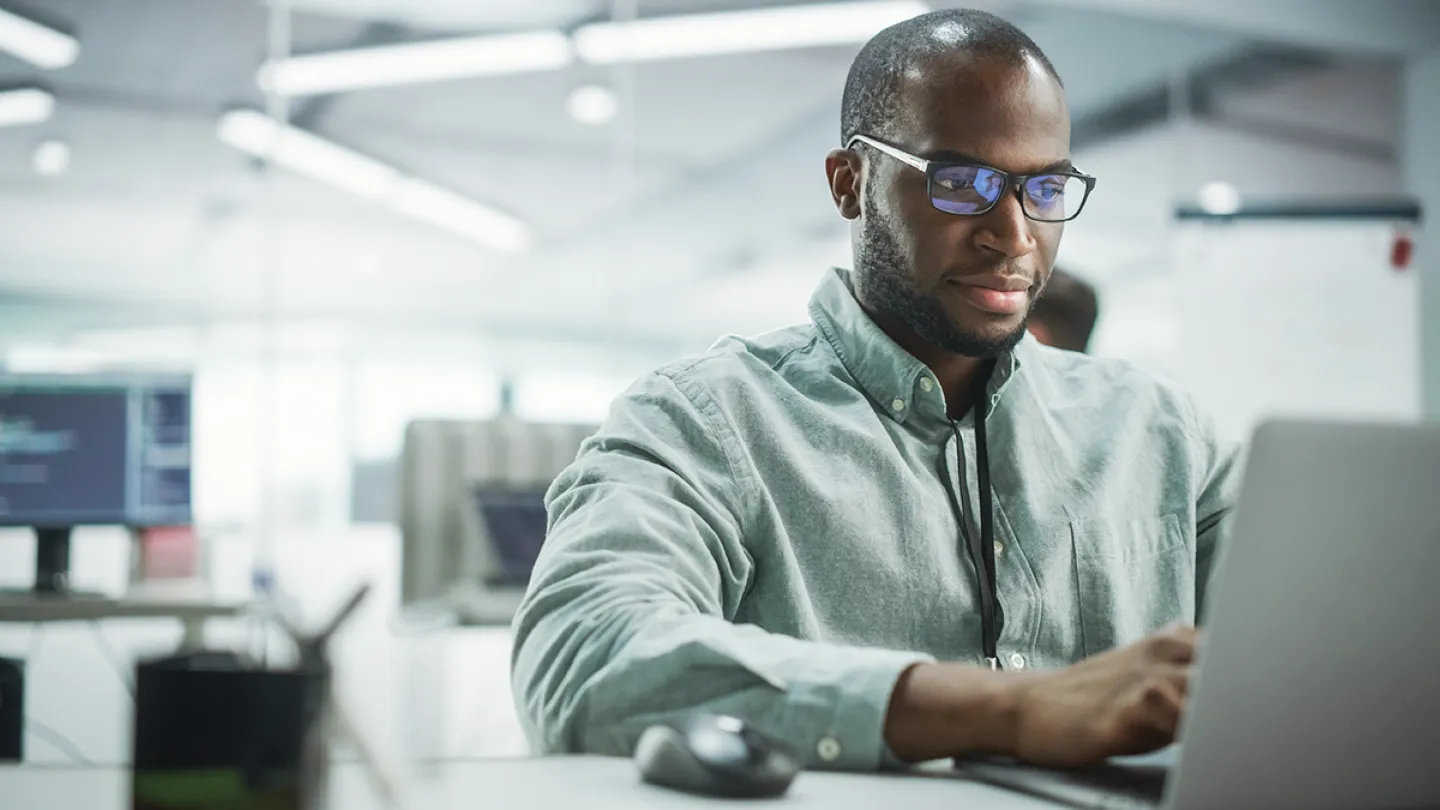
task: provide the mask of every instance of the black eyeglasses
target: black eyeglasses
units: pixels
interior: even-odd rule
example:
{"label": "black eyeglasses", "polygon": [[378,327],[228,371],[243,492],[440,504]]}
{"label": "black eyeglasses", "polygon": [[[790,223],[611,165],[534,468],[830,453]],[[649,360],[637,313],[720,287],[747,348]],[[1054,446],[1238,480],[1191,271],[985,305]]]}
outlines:
{"label": "black eyeglasses", "polygon": [[1028,175],[1012,174],[980,164],[930,161],[864,135],[855,135],[846,146],[851,149],[858,142],[866,144],[925,173],[927,177],[929,197],[934,207],[947,213],[969,216],[986,214],[996,206],[1007,188],[1013,187],[1026,217],[1039,222],[1064,222],[1078,217],[1098,179],[1079,171],[1050,172]]}

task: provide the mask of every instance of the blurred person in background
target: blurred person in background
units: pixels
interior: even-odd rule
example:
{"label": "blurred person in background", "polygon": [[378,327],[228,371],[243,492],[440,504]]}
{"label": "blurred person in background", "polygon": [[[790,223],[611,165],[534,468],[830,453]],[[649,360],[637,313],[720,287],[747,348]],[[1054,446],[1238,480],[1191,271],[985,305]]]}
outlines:
{"label": "blurred person in background", "polygon": [[1098,299],[1094,287],[1082,279],[1056,266],[1053,270],[1043,293],[1035,302],[1032,308],[1028,325],[1030,333],[1040,342],[1048,346],[1081,353],[1087,353],[1098,318]]}
{"label": "blurred person in background", "polygon": [[1096,180],[1071,165],[1069,115],[1060,78],[1033,40],[988,12],[945,10],[920,16],[879,33],[859,52],[844,89],[841,145],[825,158],[831,198],[853,233],[854,269],[828,271],[811,300],[811,323],[748,339],[725,339],[704,355],[672,363],[634,383],[547,494],[550,530],[514,625],[513,678],[519,717],[538,751],[629,754],[646,728],[702,711],[739,716],[800,752],[808,766],[858,770],[984,752],[1047,765],[1080,765],[1170,744],[1183,710],[1206,584],[1236,480],[1233,454],[1190,398],[1122,362],[1051,349],[1026,336],[1028,315],[1049,280],[1065,223],[1079,214]]}

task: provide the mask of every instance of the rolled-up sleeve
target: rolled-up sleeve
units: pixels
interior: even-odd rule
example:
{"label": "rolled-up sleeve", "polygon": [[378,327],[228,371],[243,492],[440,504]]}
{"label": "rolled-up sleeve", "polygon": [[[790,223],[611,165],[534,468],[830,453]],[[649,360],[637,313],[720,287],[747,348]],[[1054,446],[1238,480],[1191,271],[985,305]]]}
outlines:
{"label": "rolled-up sleeve", "polygon": [[791,744],[814,767],[873,771],[882,763],[884,717],[898,676],[925,655],[800,640],[732,622],[757,573],[747,547],[747,529],[760,494],[738,438],[703,385],[682,378],[654,373],[618,399],[604,427],[582,447],[576,460],[548,491],[549,531],[529,587],[514,622],[513,682],[518,711],[532,746],[542,753],[580,752],[629,755],[645,727],[703,711],[736,715]]}

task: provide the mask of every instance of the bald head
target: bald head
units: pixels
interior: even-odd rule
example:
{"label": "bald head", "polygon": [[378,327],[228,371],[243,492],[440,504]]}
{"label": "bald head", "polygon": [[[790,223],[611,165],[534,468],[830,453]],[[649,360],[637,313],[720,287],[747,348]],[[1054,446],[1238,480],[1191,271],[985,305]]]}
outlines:
{"label": "bald head", "polygon": [[968,63],[1009,66],[1021,70],[1037,67],[1059,84],[1059,75],[1036,43],[1013,24],[988,12],[964,9],[934,11],[891,26],[875,36],[862,49],[851,66],[842,101],[841,144],[847,144],[856,133],[884,139],[894,134],[897,123],[913,112],[905,108],[906,86],[925,81],[941,72],[950,73]]}

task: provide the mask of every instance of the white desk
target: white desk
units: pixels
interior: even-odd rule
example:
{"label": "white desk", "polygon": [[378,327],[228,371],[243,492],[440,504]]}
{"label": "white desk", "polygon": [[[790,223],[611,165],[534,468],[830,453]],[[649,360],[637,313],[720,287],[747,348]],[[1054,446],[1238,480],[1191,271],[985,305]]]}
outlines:
{"label": "white desk", "polygon": [[[632,810],[734,806],[762,806],[835,810],[897,807],[913,810],[1055,810],[1057,805],[938,772],[871,775],[808,772],[800,775],[785,798],[762,802],[708,799],[657,788],[642,783],[631,760],[599,757],[557,757],[551,758],[477,760],[442,764],[433,778],[414,781],[407,810]],[[0,768],[0,806],[40,810],[128,810],[129,772],[117,769],[95,771]],[[333,772],[330,807],[340,810],[382,810],[358,766],[340,763]]]}
{"label": "white desk", "polygon": [[254,606],[248,602],[218,602],[155,590],[138,590],[118,598],[95,596],[80,596],[72,598],[41,596],[22,593],[0,594],[0,622],[31,623],[92,621],[113,618],[173,618],[181,621],[184,631],[181,647],[184,651],[203,647],[203,627],[207,619],[239,616]]}

